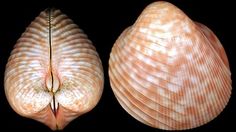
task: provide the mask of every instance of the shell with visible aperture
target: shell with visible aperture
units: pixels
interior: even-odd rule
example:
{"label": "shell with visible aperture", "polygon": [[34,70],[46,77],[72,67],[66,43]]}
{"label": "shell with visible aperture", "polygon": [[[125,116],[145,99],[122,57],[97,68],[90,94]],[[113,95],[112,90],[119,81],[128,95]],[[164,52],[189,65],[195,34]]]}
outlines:
{"label": "shell with visible aperture", "polygon": [[71,121],[81,115],[91,110],[98,102],[101,96],[103,89],[104,78],[102,65],[98,54],[92,43],[78,26],[70,19],[59,10],[53,9],[48,9],[41,12],[39,16],[32,22],[17,42],[9,58],[6,66],[4,83],[6,96],[12,108],[20,115],[42,122],[54,130],[58,129],[62,129]]}
{"label": "shell with visible aperture", "polygon": [[111,52],[109,62],[109,76],[112,89],[116,97],[121,105],[128,113],[141,122],[152,127],[169,130],[180,130],[194,128],[202,125],[212,120],[220,114],[229,100],[231,93],[231,74],[226,54],[220,42],[211,30],[199,23],[194,22],[187,17],[182,11],[175,6],[167,2],[156,2],[146,7],[134,24],[125,30],[116,41]]}

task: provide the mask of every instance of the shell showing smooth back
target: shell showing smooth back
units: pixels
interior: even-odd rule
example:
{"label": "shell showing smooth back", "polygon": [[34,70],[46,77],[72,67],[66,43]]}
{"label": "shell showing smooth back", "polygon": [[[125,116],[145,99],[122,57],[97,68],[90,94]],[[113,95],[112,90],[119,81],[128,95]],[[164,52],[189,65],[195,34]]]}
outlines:
{"label": "shell showing smooth back", "polygon": [[41,12],[39,16],[32,22],[17,42],[13,50],[6,66],[5,77],[5,94],[12,108],[19,114],[25,117],[32,118],[45,124],[54,130],[57,129],[62,129],[71,121],[77,117],[91,110],[96,105],[100,98],[103,90],[103,85],[104,81],[102,65],[98,54],[92,43],[78,26],[74,24],[72,20],[58,10],[54,9],[48,9]]}
{"label": "shell showing smooth back", "polygon": [[231,93],[231,75],[226,54],[220,42],[211,30],[202,24],[196,23],[191,20],[179,9],[173,5],[167,2],[156,2],[146,7],[134,24],[125,30],[116,41],[111,52],[109,62],[109,76],[112,89],[121,106],[131,115],[136,119],[145,124],[156,128],[168,130],[180,130],[194,128],[202,125],[212,120],[220,114],[229,100]]}

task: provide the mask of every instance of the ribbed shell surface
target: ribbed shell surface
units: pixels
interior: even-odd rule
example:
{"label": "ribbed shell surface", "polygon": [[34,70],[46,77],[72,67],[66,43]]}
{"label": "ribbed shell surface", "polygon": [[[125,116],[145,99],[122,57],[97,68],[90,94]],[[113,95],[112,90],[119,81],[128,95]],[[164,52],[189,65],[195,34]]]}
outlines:
{"label": "ribbed shell surface", "polygon": [[40,14],[29,26],[17,42],[10,56],[6,66],[5,77],[5,90],[6,96],[12,108],[20,115],[34,119],[44,123],[54,130],[57,129],[62,129],[72,120],[80,115],[89,111],[96,105],[102,94],[104,81],[102,65],[98,54],[92,43],[78,26],[74,24],[72,20],[58,10],[54,9],[48,9],[40,13]]}
{"label": "ribbed shell surface", "polygon": [[121,105],[128,113],[141,122],[152,127],[168,130],[180,130],[194,128],[202,125],[212,120],[220,114],[228,102],[231,94],[231,75],[226,54],[220,42],[211,30],[202,24],[193,22],[179,9],[173,5],[167,2],[156,2],[146,7],[134,24],[125,30],[116,41],[111,52],[109,62],[109,76],[112,89],[116,97]]}

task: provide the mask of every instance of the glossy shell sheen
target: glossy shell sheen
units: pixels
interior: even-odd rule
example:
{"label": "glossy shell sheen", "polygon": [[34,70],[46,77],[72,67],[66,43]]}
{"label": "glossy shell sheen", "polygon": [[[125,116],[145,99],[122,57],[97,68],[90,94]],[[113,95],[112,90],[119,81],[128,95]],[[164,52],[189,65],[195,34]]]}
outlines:
{"label": "glossy shell sheen", "polygon": [[99,56],[95,48],[92,43],[78,26],[73,23],[69,18],[58,10],[52,9],[48,9],[41,12],[39,16],[32,22],[17,42],[10,56],[6,67],[4,84],[5,86],[5,94],[12,108],[19,114],[25,117],[32,118],[45,124],[54,130],[57,129],[62,129],[71,121],[77,117],[91,110],[96,105],[100,98],[103,90],[104,77],[103,76],[103,70]]}
{"label": "glossy shell sheen", "polygon": [[219,115],[228,103],[231,93],[231,75],[226,54],[220,42],[211,30],[199,23],[194,22],[187,17],[182,11],[173,5],[167,2],[156,2],[146,7],[134,24],[126,29],[115,42],[110,55],[109,64],[109,76],[112,89],[116,97],[121,105],[128,113],[141,122],[145,124],[156,128],[170,130],[180,130],[194,128],[202,125],[212,120]]}

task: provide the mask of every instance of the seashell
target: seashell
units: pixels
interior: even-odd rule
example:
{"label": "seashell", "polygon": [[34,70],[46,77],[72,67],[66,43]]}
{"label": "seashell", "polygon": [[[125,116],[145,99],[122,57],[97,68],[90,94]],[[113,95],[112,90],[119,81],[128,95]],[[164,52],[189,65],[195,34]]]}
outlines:
{"label": "seashell", "polygon": [[194,22],[179,9],[175,6],[167,2],[155,2],[146,7],[134,24],[125,30],[116,41],[110,54],[109,65],[109,76],[112,89],[117,99],[123,108],[132,116],[139,121],[145,124],[156,128],[168,130],[179,130],[195,128],[204,124],[212,120],[220,114],[227,104],[231,95],[231,74],[226,54],[220,42],[211,30],[199,23]]}
{"label": "seashell", "polygon": [[53,130],[62,129],[71,121],[81,115],[93,109],[100,99],[103,89],[104,78],[102,65],[98,54],[92,43],[78,26],[70,19],[59,10],[53,9],[46,9],[32,22],[17,42],[10,56],[6,66],[4,83],[6,96],[10,105],[16,112],[22,116],[34,119],[45,124]]}

